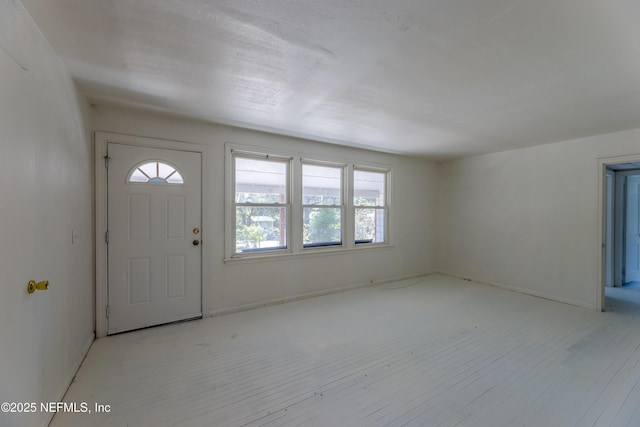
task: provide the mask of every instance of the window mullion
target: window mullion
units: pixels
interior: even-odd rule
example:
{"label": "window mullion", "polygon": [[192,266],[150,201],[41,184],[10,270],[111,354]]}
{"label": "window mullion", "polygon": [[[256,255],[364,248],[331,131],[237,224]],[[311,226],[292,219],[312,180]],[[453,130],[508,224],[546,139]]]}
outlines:
{"label": "window mullion", "polygon": [[286,203],[264,204],[266,203],[249,203],[245,202],[239,203],[235,202],[233,206],[242,207],[253,207],[251,206],[258,207],[271,207],[275,208],[286,207],[290,207],[290,204]]}
{"label": "window mullion", "polygon": [[344,187],[344,199],[346,202],[344,225],[345,230],[344,235],[345,244],[347,249],[354,248],[355,246],[355,211],[353,194],[354,188],[353,175],[354,168],[353,164],[348,164],[344,172],[345,177],[344,181],[346,184]]}
{"label": "window mullion", "polygon": [[302,160],[297,156],[292,162],[290,183],[291,189],[290,196],[292,208],[290,212],[291,217],[290,226],[290,245],[293,253],[298,253],[302,251],[303,247],[303,215],[302,194]]}
{"label": "window mullion", "polygon": [[345,206],[341,204],[323,205],[325,204],[303,204],[302,207],[305,208],[312,208],[316,207],[321,208],[330,208],[341,209]]}

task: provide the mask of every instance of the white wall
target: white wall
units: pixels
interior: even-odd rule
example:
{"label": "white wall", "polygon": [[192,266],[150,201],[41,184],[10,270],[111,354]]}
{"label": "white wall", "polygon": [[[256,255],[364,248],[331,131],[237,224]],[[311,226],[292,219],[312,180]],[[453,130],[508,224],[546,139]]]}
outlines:
{"label": "white wall", "polygon": [[[93,337],[92,296],[93,292],[92,259],[91,149],[83,123],[82,109],[69,76],[18,1],[0,1],[0,327],[0,402],[44,402],[61,400]],[[25,414],[0,413],[0,426],[29,426],[46,425],[51,415],[45,413]],[[26,286],[29,279],[50,281],[51,289],[28,296]],[[72,246],[71,235],[73,228],[78,230],[79,240]]]}
{"label": "white wall", "polygon": [[473,157],[447,162],[440,165],[438,263],[440,270],[490,282],[529,293],[595,309],[599,290],[598,263],[599,257],[598,181],[602,177],[597,163],[599,158],[640,154],[640,129],[523,149]]}
{"label": "white wall", "polygon": [[[116,107],[98,106],[87,112],[66,71],[17,0],[0,2],[0,196],[0,401],[43,402],[60,400],[93,337],[92,216],[92,146],[83,122],[90,115],[91,129],[205,144],[210,148],[206,166],[209,171],[207,237],[213,240],[205,298],[206,311],[214,313],[248,305],[420,273],[439,269],[575,304],[594,307],[598,290],[598,157],[640,154],[640,130],[624,132],[447,162],[439,166],[429,161],[354,149]],[[271,149],[389,164],[393,167],[392,248],[372,251],[354,251],[337,255],[301,256],[255,262],[224,264],[224,142],[251,145]],[[49,414],[0,414],[0,426],[45,425]],[[50,280],[51,290],[28,296],[25,285],[29,279]],[[72,229],[77,229],[79,240],[71,242]]]}
{"label": "white wall", "polygon": [[[215,313],[243,306],[282,299],[289,297],[432,271],[435,267],[436,171],[438,166],[429,161],[348,148],[254,131],[170,117],[152,113],[107,106],[93,106],[91,116],[93,130],[206,144],[210,147],[210,155],[206,167],[209,175],[208,205],[210,214],[207,236],[214,241],[210,258],[205,264],[210,268],[210,281],[205,284],[205,312]],[[343,252],[337,255],[306,255],[252,262],[224,263],[224,236],[225,142],[283,151],[387,164],[392,165],[393,181],[392,195],[394,204],[391,214],[394,247],[380,250]]]}

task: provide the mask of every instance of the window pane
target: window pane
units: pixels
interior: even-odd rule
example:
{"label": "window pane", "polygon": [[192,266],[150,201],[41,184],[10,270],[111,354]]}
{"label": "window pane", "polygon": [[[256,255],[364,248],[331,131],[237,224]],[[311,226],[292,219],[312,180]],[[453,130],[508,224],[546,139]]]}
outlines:
{"label": "window pane", "polygon": [[175,171],[175,168],[165,163],[159,162],[158,163],[158,176],[164,179],[166,179],[171,173]]}
{"label": "window pane", "polygon": [[282,207],[240,206],[236,208],[236,231],[235,252],[240,253],[253,252],[265,250],[286,249],[287,245],[286,236],[286,208]]}
{"label": "window pane", "polygon": [[185,182],[179,172],[175,171],[167,178],[167,182],[169,183],[182,184]]}
{"label": "window pane", "polygon": [[265,203],[270,204],[283,203],[287,203],[287,162],[281,161],[275,161],[238,157],[235,158],[235,199],[237,203]]}
{"label": "window pane", "polygon": [[139,166],[139,169],[150,178],[150,179],[158,176],[158,167],[157,162],[149,162]]}
{"label": "window pane", "polygon": [[385,208],[355,208],[355,239],[356,243],[379,243],[385,241]]}
{"label": "window pane", "polygon": [[336,208],[309,207],[303,209],[304,227],[304,247],[341,244],[342,239],[341,226],[341,208]]}
{"label": "window pane", "polygon": [[331,167],[306,164],[302,164],[303,194],[303,199],[302,203],[306,205],[341,205],[342,173],[342,169],[338,167]]}
{"label": "window pane", "polygon": [[150,179],[145,175],[138,169],[136,169],[131,175],[129,179],[130,182],[142,182],[142,183],[146,182]]}
{"label": "window pane", "polygon": [[385,202],[385,183],[386,173],[382,172],[375,172],[358,170],[354,170],[354,206],[384,206]]}

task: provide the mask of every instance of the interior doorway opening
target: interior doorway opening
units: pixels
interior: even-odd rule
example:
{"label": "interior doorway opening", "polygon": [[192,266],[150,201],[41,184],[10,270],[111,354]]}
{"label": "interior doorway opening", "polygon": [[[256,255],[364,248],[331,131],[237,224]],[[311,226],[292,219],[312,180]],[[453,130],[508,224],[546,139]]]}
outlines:
{"label": "interior doorway opening", "polygon": [[634,310],[640,307],[640,161],[626,161],[628,162],[604,164],[604,173],[602,189],[602,212],[603,216],[602,241],[602,298],[601,309],[609,311],[619,311],[631,308]]}

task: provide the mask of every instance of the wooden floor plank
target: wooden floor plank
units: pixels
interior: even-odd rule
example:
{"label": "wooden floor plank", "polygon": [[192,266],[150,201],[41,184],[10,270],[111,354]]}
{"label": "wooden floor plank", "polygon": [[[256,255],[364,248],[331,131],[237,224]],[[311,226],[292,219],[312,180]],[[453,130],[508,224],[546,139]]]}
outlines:
{"label": "wooden floor plank", "polygon": [[158,327],[96,340],[65,397],[65,401],[109,404],[111,412],[98,414],[58,413],[51,426],[347,426],[537,426],[541,425],[586,426],[639,425],[640,413],[640,286],[607,290],[607,312],[600,313],[440,275],[357,290],[191,322]]}

